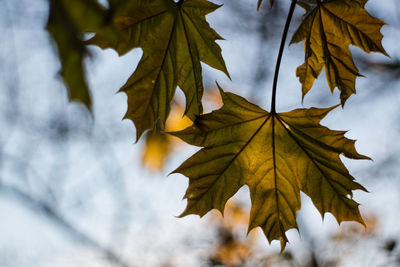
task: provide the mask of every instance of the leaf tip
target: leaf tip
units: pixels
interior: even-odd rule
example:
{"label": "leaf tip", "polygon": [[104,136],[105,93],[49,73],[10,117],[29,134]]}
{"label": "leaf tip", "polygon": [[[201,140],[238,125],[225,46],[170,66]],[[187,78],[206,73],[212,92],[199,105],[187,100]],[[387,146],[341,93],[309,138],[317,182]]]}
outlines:
{"label": "leaf tip", "polygon": [[327,114],[331,111],[335,109],[340,106],[341,106],[341,104],[337,104],[331,107],[327,108],[327,112],[324,114]]}
{"label": "leaf tip", "polygon": [[257,6],[257,10],[258,12],[260,8],[262,4],[262,2],[264,0],[258,0]]}
{"label": "leaf tip", "polygon": [[223,100],[224,98],[224,97],[226,94],[217,81],[216,80],[216,84],[222,98]]}
{"label": "leaf tip", "polygon": [[185,209],[180,215],[174,217],[178,218],[182,218],[188,215],[188,214]]}
{"label": "leaf tip", "polygon": [[250,233],[255,227],[256,226],[253,226],[251,222],[249,222],[246,234],[247,237]]}
{"label": "leaf tip", "polygon": [[374,162],[374,160],[368,156],[360,154],[361,158],[359,159],[369,160],[373,162]]}
{"label": "leaf tip", "polygon": [[289,243],[286,237],[286,236],[280,238],[280,243],[281,247],[280,254],[281,254],[281,256],[284,251],[286,247],[286,244]]}
{"label": "leaf tip", "polygon": [[141,137],[143,133],[143,131],[139,131],[137,127],[136,130],[136,137],[135,144],[137,144]]}
{"label": "leaf tip", "polygon": [[[168,177],[171,175],[179,173],[177,171],[177,169],[174,170],[167,174],[167,178]],[[184,198],[183,197],[183,199],[184,199]]]}
{"label": "leaf tip", "polygon": [[360,224],[364,227],[365,231],[367,229],[367,225],[359,212],[358,213],[358,218],[354,220],[356,222]]}

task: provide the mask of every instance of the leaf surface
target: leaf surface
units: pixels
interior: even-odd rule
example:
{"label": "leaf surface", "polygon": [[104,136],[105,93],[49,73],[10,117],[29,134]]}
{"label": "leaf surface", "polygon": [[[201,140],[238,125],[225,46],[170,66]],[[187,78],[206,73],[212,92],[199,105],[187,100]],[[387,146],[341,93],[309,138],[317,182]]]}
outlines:
{"label": "leaf surface", "polygon": [[70,100],[79,101],[91,109],[91,99],[86,79],[85,71],[83,65],[83,61],[88,52],[83,41],[83,32],[89,29],[93,29],[101,26],[104,22],[106,11],[94,0],[50,0],[50,10],[47,29],[54,40],[58,50],[58,54],[61,62],[61,69],[60,73],[67,87]]}
{"label": "leaf surface", "polygon": [[[353,61],[351,53],[349,49],[349,45],[357,46],[367,53],[374,52],[380,52],[387,55],[381,43],[382,37],[380,30],[385,23],[378,19],[370,16],[364,7],[368,0],[332,0],[330,1],[315,1],[315,4],[309,4],[306,8],[307,12],[301,24],[293,36],[291,43],[297,43],[305,40],[305,63],[297,68],[296,74],[302,84],[302,88],[303,98],[312,87],[315,80],[319,75],[324,67],[328,84],[332,92],[337,87],[341,93],[340,97],[342,106],[350,96],[356,93],[355,82],[357,76],[361,76]],[[302,6],[306,5],[304,2]]]}
{"label": "leaf surface", "polygon": [[285,232],[290,229],[297,228],[296,213],[300,208],[300,190],[310,197],[322,216],[327,212],[333,213],[338,222],[353,220],[364,224],[358,208],[359,204],[352,199],[352,191],[358,189],[365,190],[350,174],[339,158],[340,153],[351,159],[368,159],[368,157],[358,154],[355,149],[354,141],[344,137],[345,131],[334,131],[320,125],[320,121],[335,107],[324,109],[299,109],[283,113],[271,114],[241,97],[231,93],[225,93],[221,91],[224,104],[222,108],[199,117],[192,126],[182,131],[171,133],[188,143],[202,148],[173,172],[183,174],[189,178],[189,185],[186,193],[187,207],[181,216],[192,214],[204,215],[213,208],[223,213],[226,202],[244,185],[249,186],[252,205],[250,216],[249,231],[256,227],[261,227],[269,241],[280,240],[283,249],[288,241]]}
{"label": "leaf surface", "polygon": [[[257,5],[257,10],[259,10],[263,2],[263,0],[258,0]],[[274,0],[270,0],[269,3],[270,3],[270,7],[271,9],[274,3]]]}
{"label": "leaf surface", "polygon": [[119,30],[118,36],[109,34],[109,29],[97,32],[96,36],[88,42],[104,48],[114,48],[121,56],[132,49],[139,47],[143,49],[143,55],[136,70],[120,90],[126,92],[128,99],[128,108],[125,118],[131,119],[136,127],[138,140],[145,130],[153,128],[157,120],[165,123],[170,111],[170,104],[178,85],[186,95],[186,106],[185,115],[194,120],[196,116],[202,113],[201,99],[204,91],[202,79],[202,72],[201,61],[215,68],[224,72],[229,76],[222,56],[220,47],[214,41],[222,38],[209,26],[204,16],[220,7],[205,0],[187,0],[176,3],[171,0],[131,0],[115,10],[115,15],[113,19],[114,27]]}

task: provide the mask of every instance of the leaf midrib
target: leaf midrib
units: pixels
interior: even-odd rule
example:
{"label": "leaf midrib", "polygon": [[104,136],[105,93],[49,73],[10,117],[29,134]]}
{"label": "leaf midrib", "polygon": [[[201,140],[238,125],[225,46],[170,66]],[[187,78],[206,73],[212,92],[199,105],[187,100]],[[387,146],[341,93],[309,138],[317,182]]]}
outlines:
{"label": "leaf midrib", "polygon": [[[280,215],[279,198],[278,194],[277,177],[276,150],[275,145],[276,147],[275,138],[275,117],[279,120],[277,115],[274,115],[272,119],[272,136],[271,134],[272,144],[273,163],[274,181],[274,191],[276,208],[277,214],[277,218],[279,225],[279,229],[281,233],[282,238],[286,241],[287,239],[284,228],[281,221]],[[268,234],[269,235],[272,230],[272,226]]]}
{"label": "leaf midrib", "polygon": [[206,194],[206,193],[210,191],[213,187],[219,180],[219,179],[226,171],[231,165],[239,156],[251,142],[272,116],[271,114],[268,114],[265,120],[264,121],[257,129],[254,133],[249,139],[235,155],[228,163],[226,166],[214,180],[212,184],[209,186],[210,190],[205,191],[200,197],[196,198],[196,200],[199,200],[203,198]]}
{"label": "leaf midrib", "polygon": [[[290,130],[286,128],[282,121],[289,125],[287,122],[278,116],[277,115],[278,120],[289,135],[296,143],[306,155],[313,164],[318,170],[320,173],[325,179],[332,189],[336,194],[338,196],[342,199],[348,199],[339,192],[336,189],[332,184],[331,181],[325,173],[315,161],[314,159],[309,153],[300,143]],[[342,201],[346,206],[350,207],[347,203],[346,201]],[[322,201],[320,205],[324,205]],[[324,212],[326,212],[325,209]]]}
{"label": "leaf midrib", "polygon": [[[146,106],[147,106],[146,110],[146,114],[149,109],[150,109],[153,113],[155,120],[157,116],[155,110],[150,108],[152,105],[150,103],[153,98],[156,91],[156,87],[160,86],[159,85],[160,77],[162,70],[163,70],[166,58],[173,39],[174,33],[176,30],[176,23],[177,19],[175,15],[174,17],[174,21],[169,35],[169,39],[164,53],[163,56],[162,61],[158,70],[155,80],[154,87],[153,85],[151,95],[148,99]],[[169,113],[165,109],[165,114]],[[168,104],[167,103],[166,108],[168,109]],[[167,92],[166,97],[168,97],[168,93]],[[168,101],[165,102],[168,103],[170,102]],[[168,87],[167,90],[168,92]],[[158,108],[159,110],[159,105]]]}

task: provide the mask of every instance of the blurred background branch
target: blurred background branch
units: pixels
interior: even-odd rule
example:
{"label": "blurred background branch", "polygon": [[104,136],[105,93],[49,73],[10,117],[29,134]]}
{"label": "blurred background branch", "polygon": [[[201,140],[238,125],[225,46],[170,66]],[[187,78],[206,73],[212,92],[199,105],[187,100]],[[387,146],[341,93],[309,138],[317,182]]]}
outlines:
{"label": "blurred background branch", "polygon": [[[90,48],[93,57],[84,61],[93,97],[93,119],[80,104],[68,103],[66,89],[57,75],[60,65],[45,27],[48,17],[48,2],[44,0],[0,0],[0,171],[0,205],[1,219],[0,266],[95,266],[229,266],[396,266],[400,264],[398,213],[400,198],[399,176],[397,172],[400,134],[399,122],[399,51],[397,46],[399,6],[398,1],[387,1],[397,8],[380,8],[384,4],[371,0],[370,8],[377,16],[388,20],[385,47],[391,55],[390,60],[375,55],[370,60],[354,51],[361,72],[369,78],[357,81],[358,93],[336,118],[337,122],[357,137],[363,150],[375,160],[373,165],[351,165],[352,169],[372,193],[361,197],[368,226],[366,231],[352,224],[344,224],[339,228],[328,215],[323,224],[308,200],[304,197],[303,209],[299,215],[303,235],[300,241],[296,232],[291,233],[294,241],[283,255],[275,245],[269,246],[260,232],[254,231],[245,237],[249,200],[241,194],[231,201],[225,213],[225,221],[214,212],[201,221],[196,217],[177,219],[173,217],[183,210],[184,202],[180,201],[187,183],[186,177],[164,177],[196,149],[181,145],[177,140],[164,134],[162,130],[172,131],[184,128],[191,122],[182,116],[184,103],[179,96],[174,101],[172,115],[166,126],[146,135],[146,140],[133,146],[134,132],[132,124],[121,120],[126,107],[126,96],[114,93],[128,77],[141,55],[139,50],[120,58],[113,52]],[[216,16],[210,16],[211,25],[228,40],[221,43],[234,83],[220,78],[217,73],[205,69],[206,84],[213,84],[216,79],[230,92],[241,88],[240,94],[249,96],[259,104],[269,103],[265,99],[271,84],[271,74],[288,4],[284,1],[277,1],[271,10],[266,3],[256,14],[256,0],[240,1],[219,1],[224,4]],[[295,76],[295,67],[303,61],[303,47],[289,46],[283,68],[281,101],[283,106],[299,106],[300,87]],[[320,82],[304,102],[319,106],[337,104],[324,83]],[[205,92],[206,110],[209,111],[221,105],[218,94],[211,85]],[[64,241],[55,241],[40,234],[42,229],[48,229],[56,225],[56,235]],[[20,207],[24,215],[14,215],[7,207]],[[34,239],[37,245],[25,244],[25,238]],[[294,26],[301,18],[301,11],[295,14]],[[72,252],[65,252],[67,246],[73,247]],[[21,206],[29,208],[33,213],[26,212]],[[10,251],[17,247],[15,257]],[[371,112],[371,106],[380,107]],[[52,255],[52,246],[57,252]]]}

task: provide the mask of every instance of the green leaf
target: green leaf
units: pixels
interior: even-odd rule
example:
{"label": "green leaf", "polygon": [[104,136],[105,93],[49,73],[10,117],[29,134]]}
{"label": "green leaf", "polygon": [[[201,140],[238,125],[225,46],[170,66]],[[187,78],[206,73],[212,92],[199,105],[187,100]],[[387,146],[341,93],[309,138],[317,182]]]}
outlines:
{"label": "green leaf", "polygon": [[198,117],[193,125],[182,131],[171,133],[189,144],[204,147],[173,172],[183,174],[189,178],[189,184],[185,197],[188,201],[186,209],[181,216],[192,214],[204,215],[213,208],[223,213],[226,202],[244,185],[249,186],[252,205],[250,216],[249,231],[256,227],[261,227],[269,241],[280,240],[283,249],[288,241],[285,232],[293,228],[297,229],[296,213],[300,208],[300,190],[310,197],[322,216],[327,212],[333,213],[338,222],[353,220],[364,224],[358,208],[359,204],[352,199],[352,191],[357,189],[366,190],[355,181],[339,158],[340,154],[353,159],[370,159],[357,153],[354,146],[355,141],[344,137],[345,131],[334,131],[318,124],[335,107],[324,109],[310,108],[275,114],[270,113],[232,93],[225,93],[221,90],[224,106],[220,109]]}
{"label": "green leaf", "polygon": [[83,32],[89,29],[94,29],[101,26],[104,22],[105,14],[105,10],[98,4],[96,0],[50,0],[50,9],[49,18],[47,26],[48,31],[54,40],[57,47],[58,53],[61,63],[61,69],[60,74],[65,82],[70,100],[79,101],[86,105],[89,110],[91,109],[91,99],[88,87],[86,81],[86,75],[83,65],[83,61],[88,52],[83,41]]}
{"label": "green leaf", "polygon": [[153,128],[158,119],[164,124],[170,111],[170,103],[178,85],[186,95],[186,106],[185,115],[194,120],[196,116],[202,113],[202,107],[201,100],[204,89],[203,85],[201,61],[229,75],[222,57],[220,48],[214,41],[222,38],[209,26],[204,16],[220,7],[205,0],[187,0],[176,3],[171,0],[131,0],[115,10],[115,15],[113,19],[114,27],[119,30],[119,36],[111,35],[109,29],[97,32],[96,36],[88,42],[92,44],[96,44],[102,48],[114,48],[121,56],[132,49],[139,47],[143,49],[143,55],[135,72],[120,90],[126,92],[128,99],[128,110],[125,117],[132,120],[136,126],[137,140],[146,129]]}
{"label": "green leaf", "polygon": [[364,8],[367,0],[337,0],[331,1],[317,2],[306,14],[301,24],[293,36],[291,43],[297,43],[305,40],[305,63],[297,68],[296,74],[302,84],[302,88],[303,98],[312,87],[315,80],[321,72],[323,67],[325,67],[326,77],[330,88],[332,92],[337,87],[341,92],[340,98],[343,105],[350,96],[356,93],[355,82],[357,76],[361,76],[353,61],[351,53],[349,49],[349,45],[353,45],[357,46],[368,53],[372,51],[387,54],[381,44],[382,36],[380,29],[385,23],[380,20],[370,16]]}

